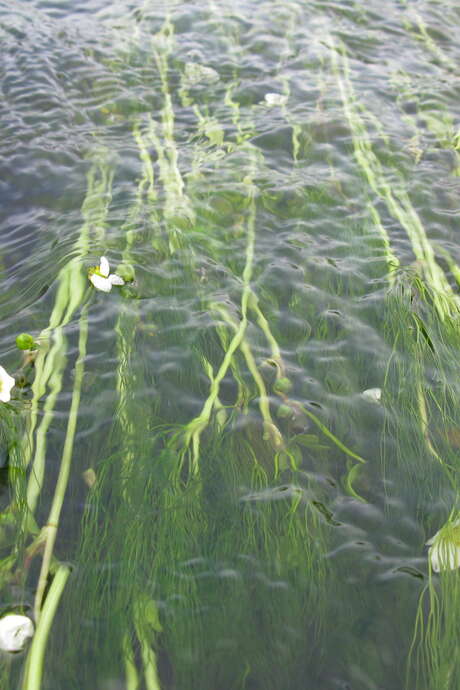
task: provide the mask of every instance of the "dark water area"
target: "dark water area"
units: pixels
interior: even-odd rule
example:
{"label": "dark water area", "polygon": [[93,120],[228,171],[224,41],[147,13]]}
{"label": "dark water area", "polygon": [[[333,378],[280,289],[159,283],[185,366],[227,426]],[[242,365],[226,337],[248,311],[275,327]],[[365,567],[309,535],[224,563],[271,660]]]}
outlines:
{"label": "dark water area", "polygon": [[[457,690],[460,683],[460,528],[460,383],[457,370],[460,341],[460,88],[459,5],[455,0],[263,2],[0,1],[0,366],[16,380],[9,400],[3,399],[8,383],[0,368],[0,614],[26,615],[34,622],[35,634],[21,652],[0,656],[1,690],[403,690]],[[19,351],[14,339],[23,332],[33,335],[37,349]]]}

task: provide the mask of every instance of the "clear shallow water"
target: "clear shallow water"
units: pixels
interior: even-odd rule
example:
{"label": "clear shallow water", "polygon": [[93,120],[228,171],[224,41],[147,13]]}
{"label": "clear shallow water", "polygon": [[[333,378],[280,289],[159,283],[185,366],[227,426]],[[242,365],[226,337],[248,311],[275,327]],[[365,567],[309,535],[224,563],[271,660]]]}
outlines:
{"label": "clear shallow water", "polygon": [[[452,572],[429,578],[426,543],[457,507],[459,423],[457,286],[459,185],[459,84],[456,3],[266,3],[216,4],[82,3],[0,3],[0,29],[2,39],[0,185],[1,365],[34,385],[16,389],[12,408],[3,408],[4,456],[9,455],[10,473],[3,478],[2,608],[40,613],[40,531],[50,545],[49,523],[59,525],[43,601],[51,601],[54,573],[71,564],[43,653],[43,688],[329,688],[380,689],[458,687],[458,585]],[[135,281],[106,295],[91,288],[85,273],[104,253],[114,269],[122,262],[134,268]],[[37,666],[25,673],[25,652],[4,664],[3,688],[39,687]],[[13,340],[21,330],[42,336],[34,371],[24,370]],[[65,492],[56,520],[50,518],[59,475]],[[382,388],[381,404],[362,397],[363,390]],[[280,105],[266,104],[269,92],[285,97]],[[24,522],[28,504],[38,529]]]}

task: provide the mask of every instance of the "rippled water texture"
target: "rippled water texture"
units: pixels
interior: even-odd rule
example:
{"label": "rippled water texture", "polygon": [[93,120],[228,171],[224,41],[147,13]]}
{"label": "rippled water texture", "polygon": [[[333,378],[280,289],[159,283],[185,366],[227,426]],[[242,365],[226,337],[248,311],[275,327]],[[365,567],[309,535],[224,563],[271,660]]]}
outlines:
{"label": "rippled water texture", "polygon": [[[28,614],[37,625],[33,641],[22,653],[0,659],[2,690],[197,690],[456,690],[460,686],[458,570],[432,571],[426,541],[458,516],[460,475],[459,296],[460,125],[459,8],[457,0],[176,2],[0,0],[0,283],[0,364],[17,379],[10,403],[0,403],[0,612]],[[127,283],[106,293],[94,289],[87,276],[103,254]],[[25,330],[39,342],[34,355],[17,350],[14,338]]]}

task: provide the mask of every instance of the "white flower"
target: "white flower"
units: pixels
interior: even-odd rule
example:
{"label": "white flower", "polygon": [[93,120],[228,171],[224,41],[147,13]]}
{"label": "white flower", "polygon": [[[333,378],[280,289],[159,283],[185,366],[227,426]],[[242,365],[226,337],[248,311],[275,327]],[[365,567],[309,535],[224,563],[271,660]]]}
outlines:
{"label": "white flower", "polygon": [[11,397],[10,391],[14,387],[15,383],[15,379],[8,374],[4,368],[0,365],[0,401],[4,402],[8,402]]}
{"label": "white flower", "polygon": [[460,567],[460,518],[453,522],[449,521],[430,539],[426,543],[429,547],[428,557],[434,572],[438,572],[448,570],[453,570]]}
{"label": "white flower", "polygon": [[276,93],[267,93],[264,98],[267,105],[270,106],[281,106],[286,104],[288,99],[287,95]]}
{"label": "white flower", "polygon": [[379,388],[369,388],[371,389],[367,389],[362,392],[362,396],[367,400],[371,402],[374,402],[379,403],[381,399],[381,389]]}
{"label": "white flower", "polygon": [[125,284],[124,280],[119,276],[115,274],[110,274],[110,266],[106,257],[102,256],[100,259],[100,263],[98,267],[94,267],[90,269],[88,277],[93,286],[102,291],[109,293],[113,285],[120,286]]}
{"label": "white flower", "polygon": [[31,619],[26,616],[13,614],[8,614],[0,619],[0,649],[9,652],[18,652],[23,649],[28,639],[32,637],[34,633],[34,627]]}

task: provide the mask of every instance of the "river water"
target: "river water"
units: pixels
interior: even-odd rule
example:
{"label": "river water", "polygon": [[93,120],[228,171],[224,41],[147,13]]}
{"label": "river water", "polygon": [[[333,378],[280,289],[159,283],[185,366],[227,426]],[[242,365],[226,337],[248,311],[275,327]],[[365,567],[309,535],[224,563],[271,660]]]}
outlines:
{"label": "river water", "polygon": [[[460,683],[460,585],[455,567],[435,568],[425,542],[449,525],[455,550],[460,473],[460,388],[457,363],[460,344],[460,181],[460,9],[456,0],[219,1],[188,2],[0,0],[0,283],[0,364],[17,380],[9,402],[0,402],[0,614],[21,613],[35,621],[35,637],[21,653],[0,658],[3,690],[281,690],[457,690]],[[103,255],[126,284],[98,291],[89,280]],[[20,352],[14,341],[22,331],[33,335],[37,349]]]}

